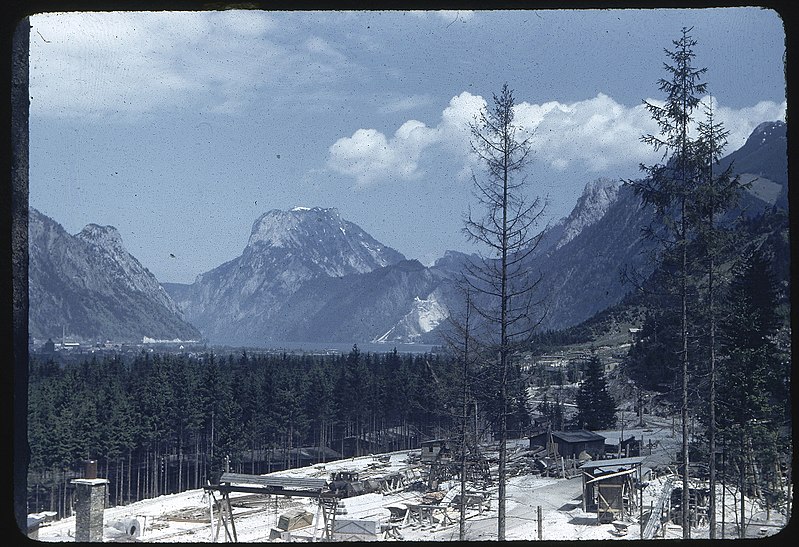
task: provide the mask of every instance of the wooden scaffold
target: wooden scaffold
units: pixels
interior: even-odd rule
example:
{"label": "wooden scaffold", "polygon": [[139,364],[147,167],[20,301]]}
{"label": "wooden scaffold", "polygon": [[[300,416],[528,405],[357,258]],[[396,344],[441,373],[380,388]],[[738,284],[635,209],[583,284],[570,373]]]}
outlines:
{"label": "wooden scaffold", "polygon": [[[211,542],[217,542],[222,528],[225,532],[225,541],[232,542],[238,541],[230,496],[231,492],[293,497],[315,498],[318,503],[317,517],[314,532],[315,539],[320,513],[323,521],[323,539],[331,540],[333,535],[338,496],[329,490],[326,479],[252,475],[236,473],[223,473],[218,484],[209,484],[204,487],[209,499],[211,522]],[[214,521],[214,505],[218,507],[216,527]],[[215,492],[221,493],[221,500],[217,500]]]}

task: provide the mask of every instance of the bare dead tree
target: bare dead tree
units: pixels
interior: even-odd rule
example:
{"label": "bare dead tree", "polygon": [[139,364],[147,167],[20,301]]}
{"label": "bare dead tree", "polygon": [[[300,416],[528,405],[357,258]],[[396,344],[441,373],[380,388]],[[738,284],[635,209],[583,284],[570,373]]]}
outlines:
{"label": "bare dead tree", "polygon": [[531,151],[530,136],[514,123],[514,96],[506,83],[499,95],[493,95],[493,104],[481,111],[470,125],[472,150],[484,168],[481,176],[472,175],[475,195],[483,211],[481,216],[473,216],[471,208],[466,215],[464,231],[470,240],[488,248],[489,256],[481,255],[480,260],[467,264],[467,281],[476,297],[473,303],[474,309],[481,318],[494,327],[488,345],[494,347],[497,358],[496,370],[499,374],[499,453],[498,540],[505,540],[508,385],[508,372],[512,353],[531,336],[541,318],[533,292],[542,277],[531,277],[526,260],[535,249],[540,238],[534,231],[544,211],[544,204],[539,197],[529,200],[525,194],[526,182],[525,171],[530,162]]}

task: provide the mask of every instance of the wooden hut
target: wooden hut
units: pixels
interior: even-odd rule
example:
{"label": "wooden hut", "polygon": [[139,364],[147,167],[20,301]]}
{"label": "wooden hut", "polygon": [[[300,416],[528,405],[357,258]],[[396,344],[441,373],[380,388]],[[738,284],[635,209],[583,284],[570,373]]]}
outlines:
{"label": "wooden hut", "polygon": [[584,462],[580,467],[583,474],[583,511],[597,511],[597,517],[600,523],[609,523],[635,513],[638,503],[635,484],[641,481],[641,465],[644,459],[642,456]]}
{"label": "wooden hut", "polygon": [[445,439],[436,439],[421,442],[421,461],[425,463],[430,463],[440,461],[450,461],[452,457],[452,454],[449,447],[449,441]]}
{"label": "wooden hut", "polygon": [[545,431],[539,432],[530,437],[530,449],[539,446],[546,447],[548,454],[566,458],[578,458],[581,452],[589,453],[594,459],[604,456],[605,450],[605,437],[587,430],[577,430],[575,431],[553,431],[549,434]]}

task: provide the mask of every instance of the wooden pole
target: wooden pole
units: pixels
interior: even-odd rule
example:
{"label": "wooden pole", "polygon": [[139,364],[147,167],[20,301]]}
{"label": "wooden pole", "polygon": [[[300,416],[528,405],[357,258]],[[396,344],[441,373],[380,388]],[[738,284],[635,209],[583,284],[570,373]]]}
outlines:
{"label": "wooden pole", "polygon": [[722,446],[722,515],[721,538],[724,539],[725,533],[726,502],[726,439],[724,439]]}
{"label": "wooden pole", "polygon": [[[639,465],[638,472],[639,493],[639,510],[640,518],[639,516],[640,526],[640,539],[643,539],[644,526],[643,515],[643,491],[644,489],[642,483],[642,471]],[[642,438],[642,448],[643,446],[643,436]],[[650,517],[651,519],[651,512]]]}
{"label": "wooden pole", "polygon": [[231,502],[230,501],[229,492],[225,492],[225,496],[227,503],[229,517],[230,519],[234,542],[237,542],[237,535]]}
{"label": "wooden pole", "polygon": [[537,530],[538,540],[542,540],[542,510],[541,505],[537,506]]}
{"label": "wooden pole", "polygon": [[208,501],[209,500],[210,523],[211,533],[211,541],[215,543],[214,524],[213,503],[213,499],[209,491]]}

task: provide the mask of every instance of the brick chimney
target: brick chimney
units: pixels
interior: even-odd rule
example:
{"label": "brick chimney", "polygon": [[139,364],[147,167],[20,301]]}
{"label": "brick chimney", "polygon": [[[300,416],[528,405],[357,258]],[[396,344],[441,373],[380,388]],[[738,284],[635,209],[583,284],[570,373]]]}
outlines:
{"label": "brick chimney", "polygon": [[103,516],[105,503],[107,479],[97,478],[97,462],[93,460],[86,463],[85,478],[70,481],[75,485],[75,505],[76,525],[75,538],[76,542],[103,542]]}

